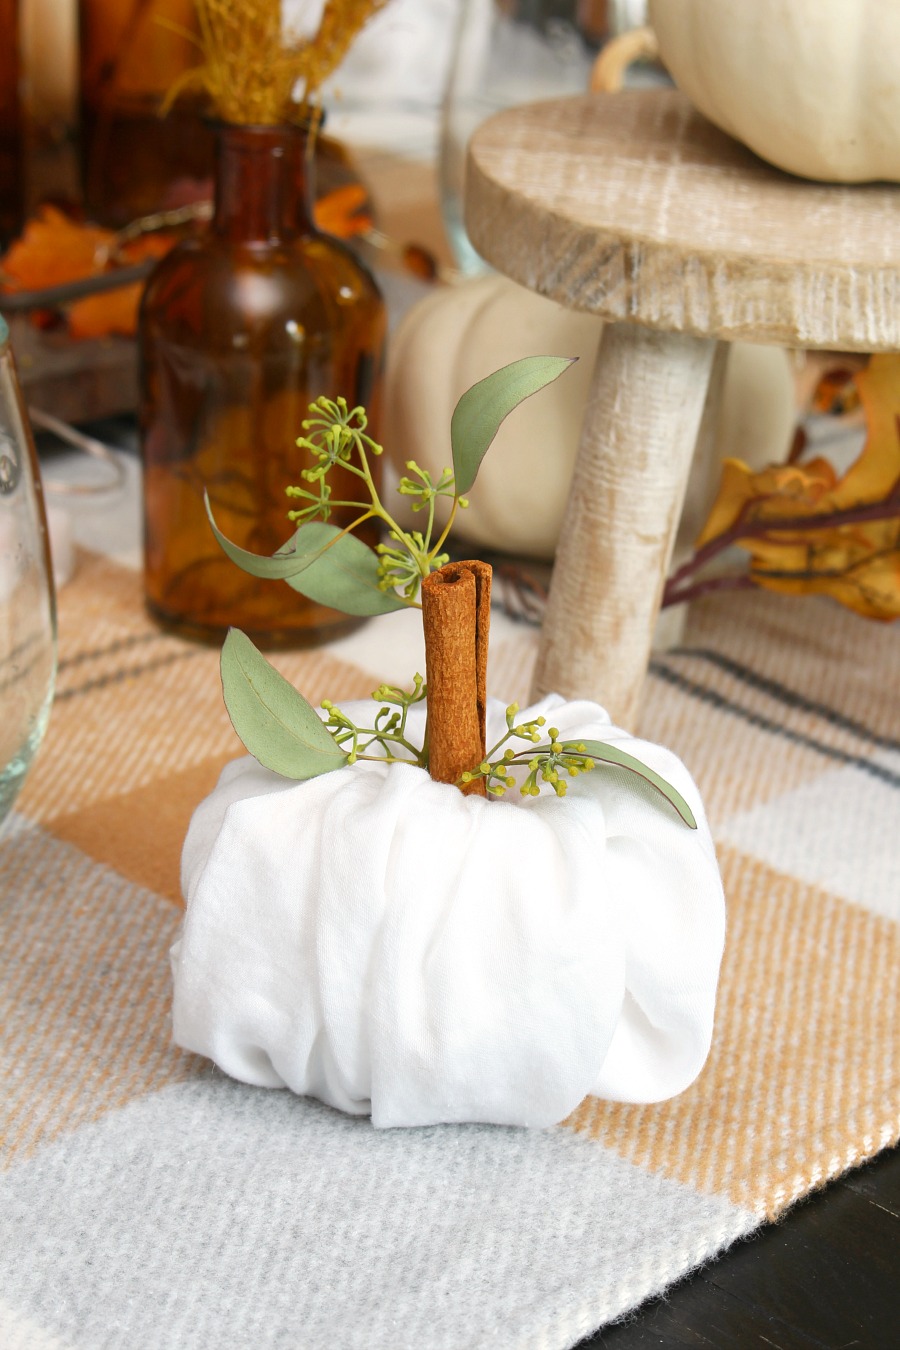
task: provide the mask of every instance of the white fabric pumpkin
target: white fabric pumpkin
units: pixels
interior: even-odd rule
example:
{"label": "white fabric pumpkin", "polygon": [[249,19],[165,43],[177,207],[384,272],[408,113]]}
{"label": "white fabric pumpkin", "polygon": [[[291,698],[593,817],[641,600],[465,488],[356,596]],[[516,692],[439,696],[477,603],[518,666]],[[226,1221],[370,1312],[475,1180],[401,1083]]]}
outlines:
{"label": "white fabric pumpkin", "polygon": [[[643,779],[602,766],[571,781],[568,796],[490,800],[464,795],[409,765],[359,764],[301,783],[289,782],[246,757],[227,766],[216,789],[196,811],[184,846],[182,878],[187,907],[182,935],[172,950],[175,1040],[244,1082],[311,1095],[347,1112],[371,1115],[375,1126],[411,1126],[456,1121],[545,1126],[563,1119],[589,1093],[628,1102],[652,1102],[679,1093],[696,1077],[708,1053],[724,931],[724,903],[714,849],[695,784],[673,753],[616,730],[598,705],[549,697],[520,717],[547,716],[566,739],[601,738],[622,745],[680,790],[698,819],[691,831]],[[505,732],[504,706],[491,699],[488,715],[488,744]],[[410,711],[409,734],[421,737],[425,713],[420,705]],[[362,717],[369,705],[346,705]]]}
{"label": "white fabric pumpkin", "polygon": [[676,83],[711,121],[777,166],[804,177],[832,181],[900,180],[900,6],[893,0],[650,0],[649,11],[662,57]]}
{"label": "white fabric pumpkin", "polygon": [[[465,390],[500,366],[527,355],[548,354],[581,358],[565,375],[503,423],[481,467],[470,507],[457,515],[453,534],[477,546],[538,558],[553,557],[563,520],[591,376],[603,326],[596,316],[571,311],[500,276],[491,275],[436,291],[412,308],[393,337],[388,358],[384,438],[387,454],[400,474],[410,458],[435,475],[451,463],[449,431],[454,404]],[[731,454],[756,468],[783,458],[789,447],[796,415],[793,386],[787,354],[779,348],[734,343],[730,351],[712,463],[695,464],[684,507],[689,544],[704,521],[719,481],[721,457]],[[416,526],[418,518],[409,514],[405,523]]]}

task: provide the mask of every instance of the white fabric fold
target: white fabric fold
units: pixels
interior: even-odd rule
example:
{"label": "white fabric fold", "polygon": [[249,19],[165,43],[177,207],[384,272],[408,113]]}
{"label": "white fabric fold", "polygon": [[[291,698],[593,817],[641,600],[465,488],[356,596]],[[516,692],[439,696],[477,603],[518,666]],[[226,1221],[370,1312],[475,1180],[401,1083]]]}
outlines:
{"label": "white fabric fold", "polygon": [[[695,811],[699,829],[690,831],[658,793],[633,774],[601,766],[569,782],[568,796],[490,800],[465,796],[412,766],[363,763],[300,784],[285,780],[248,757],[227,765],[216,788],[194,813],[183,852],[182,879],[188,912],[173,953],[175,1041],[249,1084],[293,1089],[352,1113],[370,1113],[376,1127],[469,1121],[545,1127],[562,1119],[589,1093],[629,1102],[658,1101],[682,1091],[698,1073],[708,1053],[724,933],[724,901],[714,851],[698,790],[674,754],[615,728],[598,705],[549,697],[518,715],[523,722],[544,714],[566,739],[603,739],[619,745],[674,784]],[[488,745],[505,732],[505,706],[492,699],[488,713]],[[421,735],[424,710],[412,709],[410,738]],[[352,717],[371,715],[372,703],[345,706]]]}

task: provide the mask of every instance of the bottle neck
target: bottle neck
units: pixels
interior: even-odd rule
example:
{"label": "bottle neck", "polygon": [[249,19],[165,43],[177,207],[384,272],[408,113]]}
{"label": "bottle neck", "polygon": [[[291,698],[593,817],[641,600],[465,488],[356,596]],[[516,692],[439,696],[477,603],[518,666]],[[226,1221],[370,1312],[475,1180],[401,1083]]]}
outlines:
{"label": "bottle neck", "polygon": [[216,129],[215,193],[212,232],[237,242],[273,242],[313,232],[308,186],[307,135],[304,129],[290,126],[256,127],[220,124]]}

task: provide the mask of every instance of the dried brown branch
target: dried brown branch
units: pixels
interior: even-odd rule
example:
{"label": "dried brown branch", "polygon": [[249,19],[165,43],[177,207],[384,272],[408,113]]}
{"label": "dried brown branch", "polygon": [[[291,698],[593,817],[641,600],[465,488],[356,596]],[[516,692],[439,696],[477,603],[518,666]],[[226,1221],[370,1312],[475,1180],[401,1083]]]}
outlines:
{"label": "dried brown branch", "polygon": [[782,538],[792,532],[801,536],[850,525],[900,518],[900,478],[883,501],[826,513],[767,519],[747,519],[748,511],[760,506],[760,498],[748,502],[733,525],[692,554],[667,580],[662,601],[663,606],[679,603],[688,598],[694,598],[695,591],[688,595],[684,594],[684,583],[730,547],[750,539]]}

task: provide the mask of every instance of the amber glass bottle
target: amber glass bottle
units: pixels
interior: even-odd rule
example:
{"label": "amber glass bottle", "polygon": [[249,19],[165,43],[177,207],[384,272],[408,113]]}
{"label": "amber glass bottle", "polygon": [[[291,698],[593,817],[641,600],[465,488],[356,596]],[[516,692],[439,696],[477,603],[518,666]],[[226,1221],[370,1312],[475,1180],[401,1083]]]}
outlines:
{"label": "amber glass bottle", "polygon": [[[238,626],[262,645],[306,645],[323,640],[354,621],[298,595],[282,582],[255,579],[237,568],[219,549],[206,519],[202,493],[208,491],[218,525],[234,542],[257,553],[272,554],[291,534],[285,491],[311,463],[295,444],[310,402],[322,394],[366,405],[376,440],[386,320],[383,303],[372,277],[345,246],[311,226],[305,170],[308,163],[306,133],[294,127],[243,127],[223,123],[216,130],[215,213],[207,234],[180,244],[163,259],[147,284],[140,318],[141,426],[145,481],[145,588],[149,610],[167,627],[201,639],[220,639],[230,625]],[[347,475],[345,483],[333,482],[333,496],[339,499],[356,480]]]}
{"label": "amber glass bottle", "polygon": [[22,225],[24,190],[20,93],[18,0],[0,0],[0,249],[16,235]]}
{"label": "amber glass bottle", "polygon": [[208,178],[212,157],[211,132],[202,117],[203,101],[197,94],[182,94],[164,118],[160,115],[168,90],[197,62],[197,50],[189,35],[198,33],[193,0],[79,0],[79,59],[80,63],[82,172],[86,207],[93,218],[115,228],[197,192],[194,183]]}

